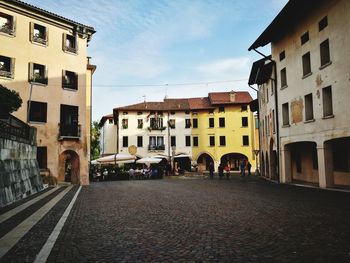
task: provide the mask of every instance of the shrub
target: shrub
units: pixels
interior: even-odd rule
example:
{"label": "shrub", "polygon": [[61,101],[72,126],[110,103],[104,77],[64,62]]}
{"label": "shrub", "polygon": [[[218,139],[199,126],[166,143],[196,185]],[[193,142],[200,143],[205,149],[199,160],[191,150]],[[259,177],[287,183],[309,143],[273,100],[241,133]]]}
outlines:
{"label": "shrub", "polygon": [[10,90],[5,87],[1,85],[0,86],[0,112],[4,114],[8,114],[13,112],[17,110],[21,107],[22,103],[22,99],[20,98],[19,93],[13,90]]}

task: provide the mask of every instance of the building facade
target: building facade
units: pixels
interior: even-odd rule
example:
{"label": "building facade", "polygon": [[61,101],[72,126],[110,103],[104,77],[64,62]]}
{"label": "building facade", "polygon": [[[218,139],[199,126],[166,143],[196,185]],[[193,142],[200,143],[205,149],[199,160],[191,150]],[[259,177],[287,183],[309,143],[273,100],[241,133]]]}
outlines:
{"label": "building facade", "polygon": [[[349,0],[333,0],[311,1],[307,3],[297,0],[290,0],[269,26],[252,45],[249,49],[256,49],[271,42],[271,60],[275,64],[276,87],[274,95],[277,99],[277,112],[279,135],[279,140],[280,178],[281,182],[298,182],[317,185],[322,188],[348,186],[350,185],[350,118],[346,113],[349,108],[347,99],[350,95],[349,72],[350,59],[349,55],[350,37],[348,33],[350,6]],[[270,107],[265,103],[261,103],[260,111],[264,112],[264,107]],[[259,88],[266,89],[266,83]]]}
{"label": "building facade", "polygon": [[19,93],[23,101],[22,107],[13,115],[37,128],[37,156],[41,172],[57,177],[58,181],[65,181],[82,184],[88,184],[88,165],[90,146],[91,99],[92,75],[96,67],[90,64],[87,58],[87,46],[94,32],[93,28],[73,21],[20,1],[0,1],[0,83],[7,88],[15,90]]}
{"label": "building facade", "polygon": [[[208,94],[208,97],[201,98],[173,99],[166,98],[161,102],[145,102],[114,109],[114,128],[112,124],[112,120],[106,116],[101,119],[100,125],[104,135],[101,140],[101,145],[109,145],[119,153],[128,153],[130,148],[136,149],[136,156],[141,157],[160,155],[174,158],[174,162],[187,170],[191,170],[191,161],[197,161],[199,171],[208,170],[209,163],[213,162],[217,170],[218,165],[222,163],[229,166],[233,170],[238,170],[239,162],[243,159],[248,159],[252,164],[254,169],[256,165],[254,151],[256,127],[253,114],[248,105],[252,99],[248,92],[218,92]],[[117,144],[113,146],[114,135],[117,139]]]}

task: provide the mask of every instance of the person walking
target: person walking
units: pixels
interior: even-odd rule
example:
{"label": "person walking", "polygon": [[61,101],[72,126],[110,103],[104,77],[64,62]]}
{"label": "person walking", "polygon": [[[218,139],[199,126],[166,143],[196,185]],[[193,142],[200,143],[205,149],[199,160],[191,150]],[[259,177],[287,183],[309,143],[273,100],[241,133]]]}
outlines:
{"label": "person walking", "polygon": [[245,160],[242,160],[240,165],[240,169],[241,177],[244,178],[245,176],[245,171],[246,165]]}
{"label": "person walking", "polygon": [[230,176],[230,166],[227,164],[224,169],[225,169],[226,173],[226,179],[229,180]]}
{"label": "person walking", "polygon": [[251,168],[252,166],[250,162],[248,161],[246,166],[247,166],[248,177],[249,176],[251,175]]}
{"label": "person walking", "polygon": [[213,162],[210,162],[209,167],[210,180],[211,179],[213,179],[214,173],[214,166]]}
{"label": "person walking", "polygon": [[222,178],[224,174],[223,175],[224,168],[222,164],[220,162],[218,169],[219,175],[219,179],[223,179]]}

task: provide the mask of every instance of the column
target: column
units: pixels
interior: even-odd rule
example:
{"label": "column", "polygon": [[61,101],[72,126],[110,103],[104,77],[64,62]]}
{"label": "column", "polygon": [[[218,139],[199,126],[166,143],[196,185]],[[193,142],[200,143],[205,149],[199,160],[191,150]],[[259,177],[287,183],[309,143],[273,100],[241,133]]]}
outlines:
{"label": "column", "polygon": [[318,169],[319,173],[319,187],[322,188],[332,187],[334,181],[333,178],[333,156],[332,149],[330,144],[325,143],[324,146],[317,146]]}
{"label": "column", "polygon": [[288,147],[289,146],[284,146],[281,150],[280,169],[280,178],[282,183],[288,183],[292,181],[292,173],[291,168],[292,170],[291,157],[291,153]]}

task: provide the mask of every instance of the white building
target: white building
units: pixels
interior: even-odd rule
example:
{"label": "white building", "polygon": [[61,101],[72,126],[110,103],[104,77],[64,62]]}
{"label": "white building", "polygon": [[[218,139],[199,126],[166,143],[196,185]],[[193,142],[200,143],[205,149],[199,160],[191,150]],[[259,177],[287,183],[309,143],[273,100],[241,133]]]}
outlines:
{"label": "white building", "polygon": [[117,127],[118,126],[114,125],[113,114],[103,116],[100,121],[99,126],[101,127],[100,132],[101,132],[100,137],[100,155],[103,156],[109,155],[113,154],[117,152]]}
{"label": "white building", "polygon": [[[350,116],[346,113],[350,109],[348,101],[350,94],[350,37],[348,33],[350,24],[350,0],[328,0],[312,1],[290,0],[279,14],[252,45],[249,50],[256,49],[271,43],[272,59],[276,67],[277,79],[272,72],[271,77],[275,79],[277,85],[273,96],[278,105],[276,115],[279,124],[277,128],[280,165],[279,169],[281,182],[299,182],[318,185],[321,187],[350,186]],[[261,97],[262,91],[268,88],[260,86],[260,107],[262,114],[261,118],[267,116],[266,109],[274,107],[263,101]],[[266,159],[264,166],[268,166]],[[268,145],[268,141],[263,144]]]}

